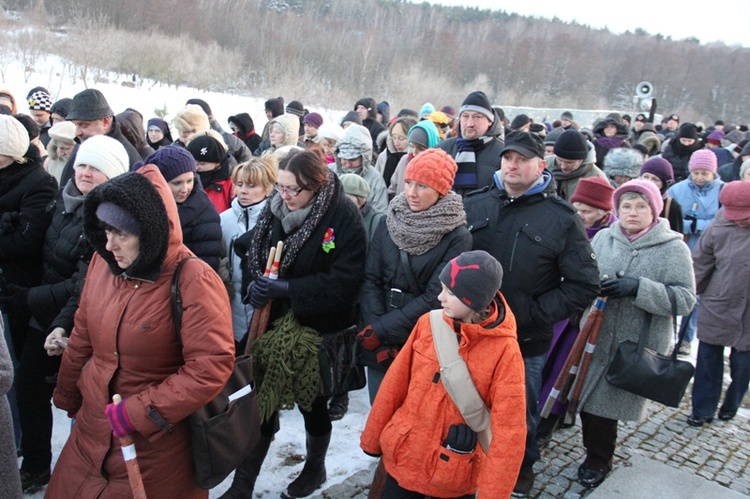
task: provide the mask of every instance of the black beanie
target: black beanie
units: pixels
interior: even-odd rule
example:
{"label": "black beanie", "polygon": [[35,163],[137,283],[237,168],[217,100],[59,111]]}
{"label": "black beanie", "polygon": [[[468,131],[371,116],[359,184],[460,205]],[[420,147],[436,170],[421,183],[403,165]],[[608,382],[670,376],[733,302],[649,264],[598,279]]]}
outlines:
{"label": "black beanie", "polygon": [[192,155],[197,162],[221,163],[226,155],[222,146],[216,139],[208,135],[202,135],[190,141],[186,148]]}
{"label": "black beanie", "polygon": [[554,154],[559,157],[568,160],[574,160],[585,159],[589,151],[586,138],[582,133],[574,129],[570,129],[563,132],[557,139],[554,144]]}
{"label": "black beanie", "polygon": [[299,101],[293,100],[286,106],[286,113],[293,114],[299,117],[304,117],[304,106]]}
{"label": "black beanie", "polygon": [[483,114],[492,122],[494,122],[494,112],[489,100],[484,92],[480,91],[475,91],[468,95],[463,102],[459,110],[459,115],[465,111],[475,111]]}
{"label": "black beanie", "polygon": [[510,130],[517,130],[521,128],[527,124],[531,122],[530,117],[524,114],[519,115],[515,116],[510,125]]}
{"label": "black beanie", "polygon": [[442,270],[439,277],[440,281],[464,304],[476,312],[481,312],[487,309],[495,295],[502,285],[503,271],[501,264],[487,252],[480,250],[464,252],[450,261]]}
{"label": "black beanie", "polygon": [[66,119],[73,102],[72,98],[61,98],[54,103],[50,109],[50,113],[59,115]]}
{"label": "black beanie", "polygon": [[697,128],[694,124],[690,123],[685,123],[680,127],[679,132],[679,138],[686,138],[698,140],[698,132]]}

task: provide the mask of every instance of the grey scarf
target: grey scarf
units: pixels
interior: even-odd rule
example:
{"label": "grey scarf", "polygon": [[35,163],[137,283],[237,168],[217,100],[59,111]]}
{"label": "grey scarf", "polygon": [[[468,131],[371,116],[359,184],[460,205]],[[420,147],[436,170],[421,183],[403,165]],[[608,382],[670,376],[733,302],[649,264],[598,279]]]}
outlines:
{"label": "grey scarf", "polygon": [[282,201],[281,196],[276,195],[271,200],[271,211],[281,222],[285,233],[291,234],[301,227],[308,215],[311,211],[317,197],[314,197],[306,207],[294,211],[290,211],[286,204]]}
{"label": "grey scarf", "polygon": [[410,209],[404,193],[397,195],[391,202],[389,206],[386,221],[388,232],[391,238],[398,247],[411,255],[422,255],[434,247],[442,240],[443,236],[458,227],[466,224],[466,215],[463,208],[462,197],[450,190],[446,195],[438,200],[435,205],[426,210],[419,212],[414,212]]}

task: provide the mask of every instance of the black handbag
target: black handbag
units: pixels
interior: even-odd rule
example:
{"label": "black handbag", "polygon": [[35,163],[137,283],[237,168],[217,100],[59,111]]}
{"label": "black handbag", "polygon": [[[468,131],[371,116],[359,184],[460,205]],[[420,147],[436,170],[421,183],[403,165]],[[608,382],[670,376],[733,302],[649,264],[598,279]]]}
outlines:
{"label": "black handbag", "polygon": [[357,341],[358,330],[356,326],[352,326],[346,329],[332,333],[321,334],[321,341],[319,349],[319,359],[321,380],[319,396],[339,396],[351,391],[362,389],[366,384],[366,379],[364,368],[358,364],[359,345]]}
{"label": "black handbag", "polygon": [[[213,400],[190,416],[189,421],[195,470],[194,481],[199,488],[209,489],[215,487],[237,468],[247,454],[257,442],[260,435],[260,415],[256,396],[252,360],[246,349],[244,354],[235,359],[234,367],[229,379],[223,389]],[[182,267],[186,261],[194,257],[189,257],[179,263],[175,271],[171,289],[174,326],[179,340],[183,313],[179,278]],[[244,394],[233,400],[229,400],[230,395]]]}
{"label": "black handbag", "polygon": [[[649,332],[652,317],[649,313],[641,331],[638,343],[628,340],[621,342],[606,374],[606,380],[612,385],[627,391],[671,407],[678,407],[682,398],[693,375],[695,368],[690,362],[677,359],[677,346],[673,350],[671,356],[663,355],[645,347],[645,340]],[[673,323],[676,331],[676,304],[674,293],[671,288],[666,286],[672,309]],[[682,325],[676,346],[681,344],[686,331],[686,324]],[[690,317],[685,317],[682,322],[685,323]]]}

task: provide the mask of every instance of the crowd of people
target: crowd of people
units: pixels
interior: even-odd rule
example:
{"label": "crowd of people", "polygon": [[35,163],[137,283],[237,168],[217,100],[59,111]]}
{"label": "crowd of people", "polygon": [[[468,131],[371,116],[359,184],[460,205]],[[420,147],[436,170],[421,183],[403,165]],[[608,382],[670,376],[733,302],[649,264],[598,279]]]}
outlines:
{"label": "crowd of people", "polygon": [[[35,86],[26,96],[29,114],[21,114],[14,95],[0,89],[0,344],[0,497],[16,497],[45,487],[49,498],[127,496],[132,494],[119,438],[132,436],[148,496],[208,497],[194,482],[188,416],[213,399],[229,378],[235,358],[250,346],[263,372],[284,372],[294,383],[265,376],[257,389],[297,404],[305,422],[306,459],[303,469],[281,496],[306,498],[326,481],[326,457],[336,421],[348,413],[348,395],[323,392],[316,338],[357,326],[360,364],[366,368],[371,411],[359,444],[365,453],[380,458],[369,497],[527,497],[535,484],[534,465],[556,430],[570,424],[560,403],[544,419],[539,414],[598,295],[609,300],[578,405],[586,458],[577,471],[579,483],[592,489],[612,470],[619,422],[648,418],[648,400],[607,383],[605,375],[620,341],[637,340],[644,323],[651,324],[646,346],[661,353],[689,354],[696,335],[699,341],[689,426],[734,418],[750,383],[750,323],[746,317],[750,266],[743,251],[750,231],[750,136],[745,125],[683,123],[676,113],[655,124],[647,116],[612,113],[590,124],[579,124],[569,110],[553,122],[537,122],[525,113],[510,119],[480,91],[469,93],[458,108],[423,103],[418,112],[404,107],[392,118],[389,103],[363,97],[335,124],[281,96],[265,101],[267,122],[260,134],[247,111],[228,117],[226,132],[203,99],[191,99],[167,121],[129,108],[116,115],[103,94],[94,88],[54,101],[46,89]],[[256,444],[244,455],[225,498],[250,497],[279,425],[281,403],[265,412]],[[461,387],[470,386],[487,418],[480,429],[453,396],[437,337],[446,330],[467,369]],[[52,402],[74,421],[70,435],[52,470]],[[179,329],[172,315],[172,280],[178,266],[190,256],[180,277],[183,313]],[[250,333],[256,311],[270,307],[270,327],[262,338]],[[730,347],[730,385],[720,406],[725,347]],[[273,277],[266,273],[269,252],[283,242]],[[682,316],[685,341],[674,344],[675,314]]]}

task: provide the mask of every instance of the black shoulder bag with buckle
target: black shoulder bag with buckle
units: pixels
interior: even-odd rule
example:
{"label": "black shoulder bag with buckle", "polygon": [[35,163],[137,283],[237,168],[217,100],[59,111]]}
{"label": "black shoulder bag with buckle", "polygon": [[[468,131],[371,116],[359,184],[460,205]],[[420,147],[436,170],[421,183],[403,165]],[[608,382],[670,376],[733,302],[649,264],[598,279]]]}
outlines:
{"label": "black shoulder bag with buckle", "polygon": [[[236,358],[231,375],[221,392],[210,402],[189,417],[195,472],[194,481],[199,488],[211,489],[223,481],[240,463],[252,447],[256,444],[260,434],[260,418],[253,377],[252,359],[247,346],[243,355]],[[181,329],[183,309],[180,288],[180,275],[182,268],[187,261],[196,257],[188,257],[179,263],[174,274],[171,288],[172,306],[174,326],[178,340],[181,344]]]}
{"label": "black shoulder bag with buckle", "polygon": [[[606,380],[612,385],[627,391],[671,407],[678,407],[696,368],[689,362],[677,359],[677,347],[684,338],[686,328],[681,328],[678,341],[670,356],[663,355],[645,347],[645,341],[650,329],[652,314],[648,314],[641,331],[638,343],[628,340],[621,342],[606,374]],[[671,287],[666,286],[672,310],[673,325],[676,333],[676,319],[677,313],[674,292]]]}

